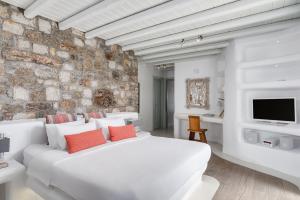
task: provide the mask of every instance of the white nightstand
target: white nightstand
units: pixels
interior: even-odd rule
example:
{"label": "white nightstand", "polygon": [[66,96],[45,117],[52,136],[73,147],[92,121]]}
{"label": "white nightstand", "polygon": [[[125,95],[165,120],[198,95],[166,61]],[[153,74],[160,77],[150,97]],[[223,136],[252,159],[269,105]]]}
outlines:
{"label": "white nightstand", "polygon": [[14,160],[10,160],[9,162],[8,160],[8,167],[0,169],[0,199],[5,199],[4,188],[5,183],[7,183],[11,181],[18,176],[24,172],[25,172],[25,167],[21,164],[18,162]]}
{"label": "white nightstand", "polygon": [[25,167],[21,164],[18,162],[14,160],[10,160],[9,162],[8,160],[8,167],[0,169],[0,184],[2,184],[8,182],[12,180],[21,173],[25,171]]}

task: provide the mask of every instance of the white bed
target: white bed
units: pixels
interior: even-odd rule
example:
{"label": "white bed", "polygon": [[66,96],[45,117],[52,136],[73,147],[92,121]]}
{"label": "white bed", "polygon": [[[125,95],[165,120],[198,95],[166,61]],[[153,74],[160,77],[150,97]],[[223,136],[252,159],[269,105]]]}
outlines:
{"label": "white bed", "polygon": [[125,140],[118,142],[112,142],[73,154],[69,154],[65,151],[57,150],[52,149],[44,145],[33,145],[28,147],[24,152],[24,163],[27,167],[28,185],[30,187],[47,200],[116,200],[120,199],[125,200],[134,200],[139,199],[148,200],[173,200],[182,199],[184,195],[195,181],[199,180],[206,168],[211,152],[210,147],[206,144],[182,140],[154,137],[149,134],[144,133],[135,138]]}

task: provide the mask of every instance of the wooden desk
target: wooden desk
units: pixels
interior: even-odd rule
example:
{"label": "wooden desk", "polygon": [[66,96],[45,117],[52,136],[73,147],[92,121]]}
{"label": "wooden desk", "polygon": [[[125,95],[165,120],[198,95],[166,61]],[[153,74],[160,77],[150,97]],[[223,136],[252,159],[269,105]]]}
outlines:
{"label": "wooden desk", "polygon": [[189,115],[200,116],[201,121],[204,122],[209,123],[213,123],[222,125],[223,123],[223,118],[221,118],[217,116],[212,117],[204,116],[200,114],[184,113],[175,113],[174,116],[174,136],[175,138],[179,138],[180,136],[180,121],[183,120],[188,120],[188,117]]}

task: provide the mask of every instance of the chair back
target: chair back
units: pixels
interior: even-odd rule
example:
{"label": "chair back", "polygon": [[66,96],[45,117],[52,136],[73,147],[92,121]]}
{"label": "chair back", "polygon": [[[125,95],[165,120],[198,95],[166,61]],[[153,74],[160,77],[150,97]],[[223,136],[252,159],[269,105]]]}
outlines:
{"label": "chair back", "polygon": [[200,125],[200,117],[198,116],[188,116],[189,120],[189,131],[193,131],[196,132],[201,130]]}

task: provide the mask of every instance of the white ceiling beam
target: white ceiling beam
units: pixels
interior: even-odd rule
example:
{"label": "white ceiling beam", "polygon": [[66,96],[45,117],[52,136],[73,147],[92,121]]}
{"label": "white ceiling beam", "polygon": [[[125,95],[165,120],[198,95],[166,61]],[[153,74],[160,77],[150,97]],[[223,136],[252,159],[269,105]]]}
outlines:
{"label": "white ceiling beam", "polygon": [[227,47],[229,44],[229,42],[222,42],[220,43],[212,44],[204,46],[197,46],[189,48],[184,48],[177,50],[164,52],[156,54],[147,55],[142,57],[143,60],[146,60],[159,58],[164,57],[177,55],[190,53],[204,51],[216,49],[219,49]]}
{"label": "white ceiling beam", "polygon": [[[144,11],[127,17],[112,23],[103,26],[90,31],[86,33],[86,38],[90,38],[98,36],[101,37],[101,35],[121,29],[123,27],[125,31],[126,29],[127,28],[131,26],[129,25],[139,22],[141,22],[155,18],[156,18],[164,13],[171,12],[175,10],[177,10],[181,8],[187,8],[191,6],[191,2],[197,2],[197,0],[172,0]],[[194,8],[189,8],[192,9]]]}
{"label": "white ceiling beam", "polygon": [[298,5],[291,6],[284,8],[271,11],[250,16],[232,20],[212,25],[191,30],[154,39],[149,40],[129,45],[123,47],[124,50],[132,50],[145,48],[164,44],[176,41],[176,40],[180,41],[181,39],[194,37],[198,35],[213,34],[211,33],[219,32],[236,28],[246,26],[248,26],[259,23],[264,23],[276,20],[280,20],[282,18],[300,16],[300,4],[296,4]]}
{"label": "white ceiling beam", "polygon": [[[196,42],[196,38],[192,40],[186,41],[185,40],[184,47],[188,47],[206,44],[213,43],[230,40],[235,38],[249,36],[257,34],[261,34],[270,32],[283,30],[294,26],[299,26],[300,24],[300,19],[296,19],[292,20],[288,20],[271,24],[258,26],[244,29],[240,30],[232,31],[225,33],[219,34],[212,36],[204,38],[201,42]],[[139,50],[135,51],[135,55],[141,56],[145,55],[150,54],[178,49],[182,46],[180,46],[180,40],[176,43],[168,44],[141,50]]]}
{"label": "white ceiling beam", "polygon": [[112,8],[124,0],[102,0],[102,1],[70,17],[64,20],[59,23],[59,29],[61,30],[65,30],[67,29],[75,26],[78,25],[84,21],[88,18],[90,18],[98,14],[99,13],[103,12],[108,9]]}
{"label": "white ceiling beam", "polygon": [[215,50],[212,50],[204,52],[197,52],[186,54],[179,55],[175,56],[170,56],[162,58],[155,59],[143,60],[143,62],[148,63],[154,63],[169,62],[171,61],[185,59],[190,58],[194,58],[204,56],[220,54],[223,51],[219,49]]}
{"label": "white ceiling beam", "polygon": [[176,28],[176,30],[181,30],[188,25],[192,25],[196,23],[209,23],[217,19],[222,20],[222,16],[226,16],[230,15],[233,18],[237,18],[242,13],[249,10],[269,4],[276,0],[261,0],[259,1],[247,0],[244,1],[238,1],[205,11],[183,17],[167,22],[150,27],[136,31],[134,32],[119,36],[115,38],[106,40],[106,44],[109,45],[117,44],[121,44],[125,42],[128,44],[132,40],[139,39],[143,40],[143,37],[150,36],[154,34],[164,33],[169,30]]}
{"label": "white ceiling beam", "polygon": [[24,14],[26,18],[30,18],[30,19],[35,17],[40,14],[39,13],[39,12],[42,7],[46,6],[50,3],[52,2],[53,4],[53,0],[52,1],[50,0],[35,0],[32,4],[25,9]]}

